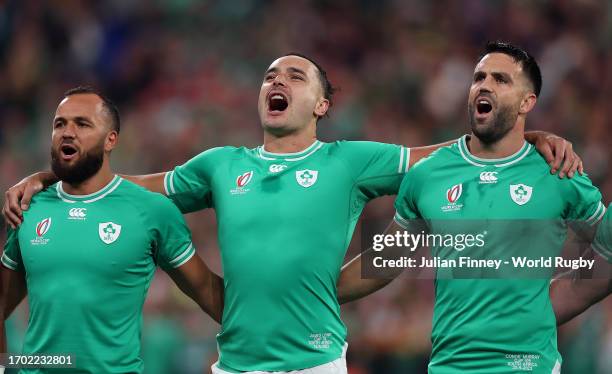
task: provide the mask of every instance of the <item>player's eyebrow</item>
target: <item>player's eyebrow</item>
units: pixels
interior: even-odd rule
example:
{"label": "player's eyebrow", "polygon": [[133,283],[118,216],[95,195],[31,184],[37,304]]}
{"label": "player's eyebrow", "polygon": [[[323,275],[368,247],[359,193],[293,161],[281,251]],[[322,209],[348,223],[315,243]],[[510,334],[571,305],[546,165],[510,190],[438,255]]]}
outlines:
{"label": "player's eyebrow", "polygon": [[[298,68],[294,67],[288,67],[287,70],[288,72],[293,73],[297,73],[306,76],[306,72]],[[276,67],[272,67],[268,69],[265,74],[274,73],[278,72],[280,70]]]}
{"label": "player's eyebrow", "polygon": [[484,78],[488,74],[490,74],[493,78],[498,79],[500,78],[510,83],[513,82],[511,75],[505,72],[492,72],[488,73],[484,71],[480,70],[474,73],[473,78],[475,80],[479,78]]}
{"label": "player's eyebrow", "polygon": [[80,116],[76,116],[78,117],[74,117],[74,121],[77,122],[85,122],[92,123],[92,120],[88,117]]}
{"label": "player's eyebrow", "polygon": [[503,72],[491,72],[491,75],[495,78],[501,78],[505,80],[510,83],[511,81],[512,83],[512,79],[510,74]]}
{"label": "player's eyebrow", "polygon": [[[74,120],[72,121],[78,122],[82,122],[93,123],[93,122],[89,117],[81,116],[77,116],[70,119]],[[58,116],[53,119],[53,123],[60,122],[66,122],[71,118],[67,118],[62,116]]]}
{"label": "player's eyebrow", "polygon": [[289,67],[287,70],[292,73],[296,73],[301,74],[305,76],[306,76],[306,73],[302,70],[298,68],[293,67]]}

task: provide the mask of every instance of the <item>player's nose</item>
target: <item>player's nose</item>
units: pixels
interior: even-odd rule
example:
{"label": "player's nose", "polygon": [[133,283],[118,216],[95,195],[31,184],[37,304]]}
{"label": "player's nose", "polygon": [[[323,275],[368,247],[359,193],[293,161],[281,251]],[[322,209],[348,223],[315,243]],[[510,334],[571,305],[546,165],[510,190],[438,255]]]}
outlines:
{"label": "player's nose", "polygon": [[273,84],[275,86],[284,86],[286,85],[284,76],[283,74],[279,74],[274,77]]}
{"label": "player's nose", "polygon": [[61,134],[62,138],[75,138],[76,136],[76,128],[77,128],[76,124],[72,122],[68,122],[64,127],[62,132]]}
{"label": "player's nose", "polygon": [[479,96],[483,94],[488,95],[486,94],[490,94],[493,92],[490,86],[486,84],[484,84],[480,86],[477,92],[478,97]]}
{"label": "player's nose", "polygon": [[479,86],[479,94],[482,93],[491,93],[492,91],[492,87],[493,81],[492,77],[487,77],[481,81],[481,83]]}

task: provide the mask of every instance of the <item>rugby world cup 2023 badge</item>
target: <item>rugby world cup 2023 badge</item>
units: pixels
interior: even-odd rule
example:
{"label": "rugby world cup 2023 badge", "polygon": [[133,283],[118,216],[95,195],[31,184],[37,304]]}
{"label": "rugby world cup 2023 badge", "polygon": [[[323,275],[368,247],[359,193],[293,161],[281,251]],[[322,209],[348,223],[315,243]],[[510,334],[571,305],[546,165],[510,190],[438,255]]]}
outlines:
{"label": "rugby world cup 2023 badge", "polygon": [[464,204],[458,203],[463,191],[462,184],[453,185],[453,186],[446,190],[446,199],[448,204],[442,206],[441,209],[443,212],[447,212],[460,211]]}
{"label": "rugby world cup 2023 badge", "polygon": [[232,189],[230,189],[230,193],[233,195],[241,195],[246,193],[250,191],[250,189],[245,187],[251,182],[254,174],[253,170],[245,172],[244,173],[238,176],[237,177],[235,181],[236,187]]}
{"label": "rugby world cup 2023 badge", "polygon": [[31,245],[45,245],[49,242],[49,238],[44,238],[44,235],[50,230],[52,221],[51,217],[49,217],[44,219],[37,223],[35,231],[37,236],[35,239],[30,240]]}

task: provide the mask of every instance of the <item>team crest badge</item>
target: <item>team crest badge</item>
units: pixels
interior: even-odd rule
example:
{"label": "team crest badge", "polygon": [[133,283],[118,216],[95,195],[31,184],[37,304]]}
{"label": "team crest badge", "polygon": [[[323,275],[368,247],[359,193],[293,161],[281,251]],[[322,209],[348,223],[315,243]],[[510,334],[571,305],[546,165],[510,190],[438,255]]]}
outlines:
{"label": "team crest badge", "polygon": [[121,225],[116,224],[111,222],[107,222],[103,223],[99,223],[99,235],[101,240],[106,244],[110,244],[116,241],[120,235],[121,229]]}
{"label": "team crest badge", "polygon": [[523,205],[527,203],[531,199],[533,188],[529,186],[522,184],[515,185],[510,185],[510,195],[512,199],[515,203],[519,205]]}
{"label": "team crest badge", "polygon": [[298,183],[299,184],[304,187],[307,188],[315,184],[317,180],[318,175],[318,171],[306,169],[304,170],[300,170],[296,171],[296,179]]}

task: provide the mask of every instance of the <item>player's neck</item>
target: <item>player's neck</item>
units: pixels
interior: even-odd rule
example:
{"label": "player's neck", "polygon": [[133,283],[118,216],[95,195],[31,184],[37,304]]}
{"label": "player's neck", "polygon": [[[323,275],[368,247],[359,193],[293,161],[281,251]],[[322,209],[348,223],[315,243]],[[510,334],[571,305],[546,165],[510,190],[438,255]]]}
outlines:
{"label": "player's neck", "polygon": [[479,138],[472,134],[467,143],[468,148],[471,154],[477,157],[485,159],[497,159],[511,156],[520,151],[524,144],[525,140],[523,131],[514,131],[518,129],[514,129],[508,133],[508,134],[498,141],[490,144],[482,142]]}
{"label": "player's neck", "polygon": [[111,182],[115,175],[111,170],[106,160],[105,160],[99,171],[91,177],[77,185],[68,183],[62,180],[62,188],[65,193],[72,195],[89,195],[101,190]]}
{"label": "player's neck", "polygon": [[282,135],[276,135],[269,132],[264,132],[264,143],[263,147],[266,152],[277,153],[295,153],[300,152],[308,148],[317,140],[316,135],[316,125],[312,126],[309,126],[300,131]]}

